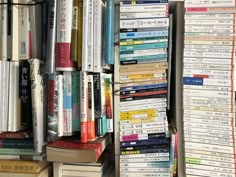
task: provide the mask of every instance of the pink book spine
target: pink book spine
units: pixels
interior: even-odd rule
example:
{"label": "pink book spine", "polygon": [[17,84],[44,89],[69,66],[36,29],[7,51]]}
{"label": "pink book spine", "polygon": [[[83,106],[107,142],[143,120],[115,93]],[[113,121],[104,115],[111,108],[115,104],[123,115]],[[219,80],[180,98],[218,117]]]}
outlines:
{"label": "pink book spine", "polygon": [[69,71],[73,70],[74,64],[70,57],[71,43],[71,33],[72,19],[72,15],[73,1],[58,0],[58,4],[57,29],[57,33],[56,52],[56,70],[59,71]]}

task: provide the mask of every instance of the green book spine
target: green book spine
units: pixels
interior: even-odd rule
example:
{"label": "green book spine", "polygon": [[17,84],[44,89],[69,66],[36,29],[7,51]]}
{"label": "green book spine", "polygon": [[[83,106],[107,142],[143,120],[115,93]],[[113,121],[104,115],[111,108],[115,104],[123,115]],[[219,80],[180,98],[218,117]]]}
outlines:
{"label": "green book spine", "polygon": [[72,105],[73,103],[72,112],[72,130],[73,132],[80,131],[80,73],[79,71],[76,71],[72,72]]}

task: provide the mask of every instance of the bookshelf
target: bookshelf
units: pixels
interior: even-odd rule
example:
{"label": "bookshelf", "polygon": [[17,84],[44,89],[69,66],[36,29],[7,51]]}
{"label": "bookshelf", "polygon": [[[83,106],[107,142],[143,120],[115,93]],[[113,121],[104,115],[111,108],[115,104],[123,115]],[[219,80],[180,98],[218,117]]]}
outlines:
{"label": "bookshelf", "polygon": [[[172,119],[171,123],[173,127],[175,127],[178,131],[178,141],[181,142],[183,141],[182,136],[183,136],[182,115],[182,105],[179,103],[182,103],[182,71],[183,55],[183,51],[184,17],[184,0],[169,0],[170,9],[174,14],[174,26],[176,30],[174,30],[173,43],[174,44],[173,48],[174,52],[173,53],[172,60],[173,64],[172,65],[174,73],[172,73],[173,80],[175,84],[173,92],[174,97],[172,99],[172,116],[171,114]],[[120,151],[120,146],[119,123],[119,119],[120,113],[119,109],[120,99],[119,95],[114,94],[114,132],[115,154],[115,167],[116,177],[120,177],[120,157],[119,159]],[[114,91],[119,90],[120,88],[118,83],[120,82],[119,77],[120,77],[119,66],[120,68],[119,53],[119,46],[115,46],[115,54],[114,77]],[[178,143],[178,161],[177,172],[179,177],[185,177],[184,170],[184,161],[183,154],[184,156],[183,147],[184,147],[182,143]],[[119,42],[118,32],[119,34],[119,28],[115,28],[115,42]],[[119,2],[122,0],[115,0],[116,6],[116,14],[119,14]],[[116,26],[119,19],[119,15],[116,15]],[[174,41],[182,41],[177,43]]]}

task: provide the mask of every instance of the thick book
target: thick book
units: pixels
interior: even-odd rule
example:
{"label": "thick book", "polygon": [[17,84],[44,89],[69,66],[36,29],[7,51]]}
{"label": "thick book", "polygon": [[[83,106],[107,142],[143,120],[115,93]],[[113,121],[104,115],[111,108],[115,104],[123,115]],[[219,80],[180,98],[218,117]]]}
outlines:
{"label": "thick book", "polygon": [[47,149],[47,159],[48,161],[68,163],[92,162],[96,162],[99,158],[105,149],[107,145],[109,142],[109,135],[106,135],[106,136],[98,138],[98,139],[92,142],[84,143],[78,140],[74,139],[65,139],[57,140],[53,142],[48,144]]}

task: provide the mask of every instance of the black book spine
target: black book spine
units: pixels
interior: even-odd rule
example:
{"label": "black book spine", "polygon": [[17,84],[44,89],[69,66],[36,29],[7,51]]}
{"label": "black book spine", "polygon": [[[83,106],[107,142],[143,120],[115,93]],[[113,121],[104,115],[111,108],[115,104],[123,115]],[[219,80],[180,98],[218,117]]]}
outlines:
{"label": "black book spine", "polygon": [[22,125],[32,126],[32,106],[31,93],[30,74],[30,66],[27,60],[20,62],[19,75],[19,95],[21,99],[21,121]]}
{"label": "black book spine", "polygon": [[95,121],[95,128],[96,136],[102,136],[103,134],[102,130],[103,130],[102,124],[101,109],[102,111],[101,94],[101,88],[100,73],[95,73],[93,74],[94,86],[94,102],[95,106],[94,104]]}

